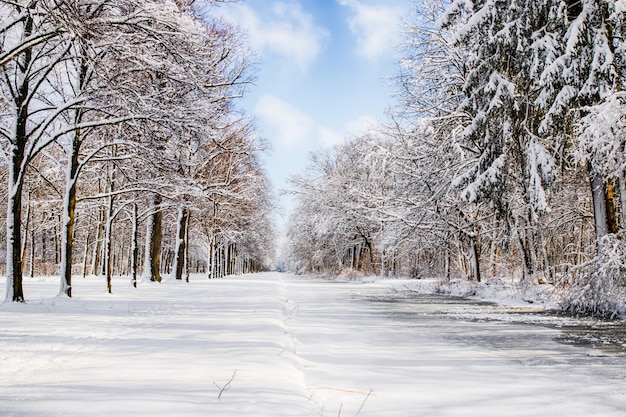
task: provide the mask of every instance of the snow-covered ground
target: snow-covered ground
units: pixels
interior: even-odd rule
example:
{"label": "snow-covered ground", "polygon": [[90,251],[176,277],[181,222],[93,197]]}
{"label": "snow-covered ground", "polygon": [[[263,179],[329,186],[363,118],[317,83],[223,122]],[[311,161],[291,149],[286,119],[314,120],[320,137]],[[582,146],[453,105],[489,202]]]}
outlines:
{"label": "snow-covered ground", "polygon": [[626,408],[626,358],[556,342],[560,331],[552,328],[465,316],[461,313],[469,308],[480,314],[481,304],[447,306],[436,299],[412,300],[393,296],[406,282],[340,282],[270,273],[210,281],[196,276],[189,282],[142,283],[136,290],[124,278],[114,281],[114,295],[105,294],[104,282],[95,278],[75,280],[74,299],[54,297],[59,282],[51,277],[26,281],[27,304],[0,304],[0,416],[24,417],[47,416],[362,416],[624,416]]}

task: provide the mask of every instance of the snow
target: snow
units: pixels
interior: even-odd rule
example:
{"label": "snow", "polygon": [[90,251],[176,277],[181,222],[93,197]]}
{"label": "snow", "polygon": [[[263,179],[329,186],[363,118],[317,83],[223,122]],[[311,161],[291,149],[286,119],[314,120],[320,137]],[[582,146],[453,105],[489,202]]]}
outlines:
{"label": "snow", "polygon": [[493,303],[502,306],[524,308],[528,310],[541,311],[558,310],[559,306],[554,301],[554,286],[550,284],[540,284],[526,285],[514,282],[510,279],[497,277],[488,279],[480,283],[463,279],[451,279],[447,284],[437,279],[380,279],[379,278],[363,278],[364,281],[374,283],[379,286],[388,287],[390,291],[397,292],[407,291],[412,293],[425,294],[443,294],[454,297],[459,297],[474,300]]}
{"label": "snow", "polygon": [[515,85],[496,71],[491,74],[489,78],[489,81],[484,88],[485,93],[492,94],[488,108],[489,113],[494,109],[502,107],[504,102],[508,102],[515,98]]}
{"label": "snow", "polygon": [[[486,21],[491,17],[495,9],[494,1],[488,0],[481,6],[479,10],[475,10],[474,13],[469,16],[466,23],[459,28],[455,34],[455,40],[458,42],[465,38],[471,36],[473,33],[480,32],[476,30]],[[460,4],[467,6],[471,5],[471,2],[461,2]],[[455,12],[455,9],[453,5],[449,10]],[[468,8],[467,10],[472,10]]]}
{"label": "snow", "polygon": [[[463,190],[461,196],[464,201],[473,202],[480,198],[485,190],[490,186],[498,182],[498,180],[505,162],[505,155],[503,154],[495,159],[487,169],[486,169],[471,183]],[[459,184],[464,176],[463,175],[454,179],[453,184]]]}
{"label": "snow", "polygon": [[557,177],[557,172],[556,163],[554,159],[548,152],[543,145],[538,142],[533,138],[529,143],[528,152],[528,170],[530,179],[528,189],[530,204],[532,209],[533,221],[536,221],[536,213],[548,213],[550,210],[543,185],[544,182],[549,184],[555,181]]}
{"label": "snow", "polygon": [[[484,322],[429,312],[427,304],[387,301],[386,296],[420,285],[435,285],[433,281],[385,280],[341,282],[269,273],[215,280],[192,276],[190,283],[169,281],[159,284],[143,282],[134,290],[126,278],[114,278],[112,295],[107,294],[105,282],[101,278],[74,279],[74,298],[55,297],[59,278],[25,279],[26,304],[10,303],[0,304],[0,416],[7,416],[234,416],[519,416],[621,416],[626,408],[626,385],[624,359],[606,357],[598,352],[555,343],[556,329],[500,322]],[[517,342],[493,346],[491,336]]]}
{"label": "snow", "polygon": [[596,170],[607,176],[611,175],[620,176],[626,167],[626,161],[624,155],[626,126],[623,115],[626,110],[626,95],[622,92],[617,92],[606,98],[603,103],[588,109],[588,114],[581,118],[579,124],[581,131],[579,138],[580,148],[577,157],[583,163],[589,158]]}

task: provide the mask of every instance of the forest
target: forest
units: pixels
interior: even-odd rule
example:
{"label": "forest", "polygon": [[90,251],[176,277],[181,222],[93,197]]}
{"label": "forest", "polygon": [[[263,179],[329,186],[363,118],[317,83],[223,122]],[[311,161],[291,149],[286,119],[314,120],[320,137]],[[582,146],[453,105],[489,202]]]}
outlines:
{"label": "forest", "polygon": [[413,2],[414,13],[405,25],[398,72],[390,84],[397,104],[389,111],[389,120],[347,140],[344,145],[312,154],[307,174],[292,176],[290,190],[298,204],[289,220],[289,267],[301,273],[426,277],[480,281],[507,277],[522,286],[553,284],[561,307],[574,314],[619,315],[626,299],[626,167],[625,22],[626,1],[619,0],[436,0]]}
{"label": "forest", "polygon": [[[626,128],[624,0],[412,0],[413,14],[405,21],[396,76],[389,83],[395,102],[385,121],[331,149],[312,153],[306,174],[292,176],[289,191],[298,202],[287,224],[288,268],[301,273],[423,277],[485,281],[503,276],[525,286],[549,284],[558,289],[559,304],[572,314],[620,315],[626,298]],[[59,293],[72,297],[72,277],[104,275],[110,293],[113,274],[158,281],[165,275],[187,280],[190,272],[203,272],[210,278],[268,269],[275,255],[274,193],[260,159],[267,147],[251,118],[236,106],[253,81],[255,59],[239,29],[212,14],[215,7],[230,0],[191,1],[123,0],[4,0],[0,2],[0,90],[0,137],[5,158],[1,168],[6,225],[0,257],[7,278],[6,301],[23,302],[23,276],[60,275]]]}
{"label": "forest", "polygon": [[5,186],[0,197],[8,209],[0,215],[8,226],[2,232],[0,261],[7,276],[6,301],[24,302],[23,276],[60,275],[59,293],[72,297],[72,277],[95,275],[105,276],[109,293],[112,275],[128,275],[135,286],[138,279],[161,281],[163,274],[187,280],[190,272],[203,272],[210,278],[265,269],[273,255],[272,197],[269,183],[259,158],[267,145],[259,138],[251,119],[235,106],[253,79],[252,54],[238,29],[211,14],[220,1],[84,0],[4,0],[0,2],[0,135],[4,157],[0,172]]}

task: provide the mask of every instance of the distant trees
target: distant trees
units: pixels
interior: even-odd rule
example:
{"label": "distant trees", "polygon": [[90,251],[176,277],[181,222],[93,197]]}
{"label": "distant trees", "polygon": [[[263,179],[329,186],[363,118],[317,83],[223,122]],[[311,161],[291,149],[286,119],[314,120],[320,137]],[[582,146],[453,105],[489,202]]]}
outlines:
{"label": "distant trees", "polygon": [[361,264],[369,260],[373,235],[381,225],[373,211],[375,206],[369,186],[377,187],[382,183],[376,175],[385,171],[376,172],[378,167],[373,157],[368,160],[374,165],[363,163],[362,157],[369,158],[371,146],[366,140],[360,141],[352,140],[349,144],[342,146],[333,154],[321,152],[314,156],[310,176],[293,178],[291,183],[297,187],[294,192],[299,194],[301,204],[296,211],[299,215],[291,220],[290,234],[307,269],[339,271],[353,263]]}
{"label": "distant trees", "polygon": [[[292,259],[301,269],[337,273],[348,268],[381,274],[465,276],[475,281],[502,274],[518,274],[523,283],[550,282],[566,289],[563,305],[573,311],[614,315],[616,300],[624,296],[624,217],[626,197],[624,154],[624,14],[624,3],[606,0],[482,0],[470,2],[454,1],[415,2],[415,22],[406,24],[404,50],[396,85],[397,101],[393,121],[313,159],[311,174],[292,179],[300,204],[290,226]],[[370,254],[367,268],[352,255],[359,244]]]}
{"label": "distant trees", "polygon": [[[239,245],[241,256],[230,255],[239,263],[256,264],[252,271],[266,265],[272,233],[257,238],[258,247],[248,247],[249,239],[241,239],[241,224],[232,224],[218,231],[214,203],[221,198],[229,198],[230,205],[221,206],[221,212],[244,218],[266,233],[269,229],[270,198],[262,170],[243,167],[258,167],[258,153],[262,148],[245,118],[234,111],[233,100],[241,96],[250,79],[248,53],[235,29],[220,20],[202,20],[192,2],[156,1],[0,1],[0,63],[1,77],[0,134],[7,161],[3,169],[7,186],[6,247],[7,301],[24,301],[22,278],[27,260],[31,275],[48,264],[60,266],[60,292],[71,297],[72,277],[77,271],[76,255],[80,254],[82,275],[90,273],[106,275],[109,292],[113,273],[130,273],[135,283],[142,263],[148,279],[159,280],[163,271],[179,278],[189,270],[215,270],[208,263],[215,254],[201,255],[199,250],[217,251],[189,233],[195,214],[201,228],[217,234],[227,229],[232,234],[229,245]],[[140,239],[145,241],[146,257],[139,257]],[[164,243],[163,236],[176,233],[176,237]],[[138,224],[146,220],[146,235]],[[170,218],[172,212],[179,212],[178,220]],[[230,268],[229,274],[244,269]]]}

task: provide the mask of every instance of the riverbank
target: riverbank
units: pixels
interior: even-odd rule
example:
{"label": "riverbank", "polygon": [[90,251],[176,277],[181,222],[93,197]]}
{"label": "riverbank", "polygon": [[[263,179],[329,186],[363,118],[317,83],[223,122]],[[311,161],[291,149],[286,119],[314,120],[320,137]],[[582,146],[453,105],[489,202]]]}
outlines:
{"label": "riverbank", "polygon": [[410,291],[425,294],[439,294],[485,301],[496,303],[503,306],[522,307],[552,311],[560,310],[555,293],[554,286],[550,284],[544,284],[524,285],[518,282],[497,278],[492,278],[479,283],[461,279],[453,279],[447,282],[436,279],[383,279],[376,277],[360,277],[357,281],[385,286],[394,291]]}

